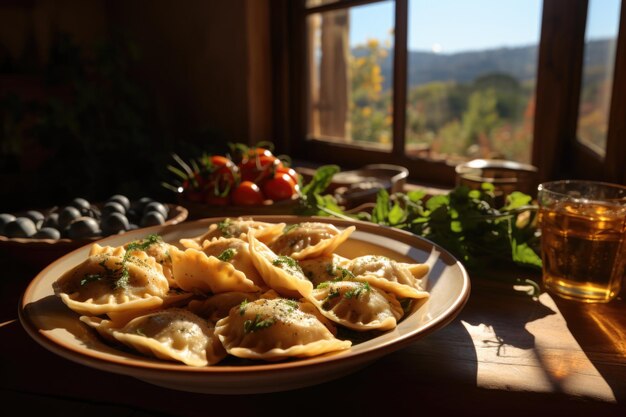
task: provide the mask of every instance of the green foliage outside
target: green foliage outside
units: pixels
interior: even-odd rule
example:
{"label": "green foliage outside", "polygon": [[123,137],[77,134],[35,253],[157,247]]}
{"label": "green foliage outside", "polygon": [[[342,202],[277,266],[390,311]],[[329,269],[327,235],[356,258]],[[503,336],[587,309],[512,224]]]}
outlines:
{"label": "green foliage outside", "polygon": [[[407,93],[407,121],[406,140],[408,152],[414,149],[427,149],[428,155],[434,157],[500,157],[529,163],[532,139],[532,121],[534,110],[534,85],[530,83],[522,84],[510,75],[490,72],[467,84],[452,82],[434,82],[410,87]],[[350,135],[354,141],[382,144],[389,144],[392,139],[392,95],[390,89],[383,90],[384,79],[381,73],[381,65],[389,52],[377,40],[371,40],[365,45],[355,48],[350,67],[351,81],[349,118],[351,127]]]}

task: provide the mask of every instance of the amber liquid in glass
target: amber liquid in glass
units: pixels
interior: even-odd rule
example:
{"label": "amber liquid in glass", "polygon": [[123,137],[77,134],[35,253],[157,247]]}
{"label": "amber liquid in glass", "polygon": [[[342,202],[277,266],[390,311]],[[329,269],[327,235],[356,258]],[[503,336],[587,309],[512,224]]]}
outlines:
{"label": "amber liquid in glass", "polygon": [[592,302],[606,302],[615,297],[620,290],[626,267],[625,219],[623,209],[620,213],[617,208],[598,204],[577,204],[566,203],[553,207],[540,209],[539,216],[542,238],[543,282],[546,288],[566,298]]}

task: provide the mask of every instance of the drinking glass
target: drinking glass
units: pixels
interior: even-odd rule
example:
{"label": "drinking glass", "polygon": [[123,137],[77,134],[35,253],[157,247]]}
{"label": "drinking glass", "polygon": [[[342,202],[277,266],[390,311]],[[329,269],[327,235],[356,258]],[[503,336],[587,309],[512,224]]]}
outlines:
{"label": "drinking glass", "polygon": [[548,291],[565,298],[588,302],[608,302],[619,293],[625,273],[626,265],[626,187],[617,184],[580,180],[563,180],[543,183],[538,186],[539,224],[541,231],[541,248],[543,267],[543,284]]}

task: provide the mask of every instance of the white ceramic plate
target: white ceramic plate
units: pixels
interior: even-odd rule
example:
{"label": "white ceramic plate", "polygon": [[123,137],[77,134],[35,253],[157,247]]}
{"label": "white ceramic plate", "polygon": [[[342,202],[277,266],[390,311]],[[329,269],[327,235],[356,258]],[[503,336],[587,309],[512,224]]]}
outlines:
{"label": "white ceramic plate", "polygon": [[[78,320],[78,315],[67,308],[53,292],[52,284],[62,273],[86,259],[91,245],[75,250],[51,264],[35,277],[26,290],[19,305],[19,315],[21,323],[31,337],[45,348],[69,360],[97,369],[131,376],[159,386],[185,391],[218,394],[244,394],[281,391],[313,385],[344,376],[445,326],[460,312],[469,297],[470,289],[469,278],[461,263],[443,249],[424,239],[398,229],[383,227],[370,223],[324,218],[305,218],[293,216],[254,216],[259,221],[295,223],[305,221],[329,222],[341,228],[354,224],[357,228],[348,241],[340,246],[337,253],[347,257],[369,254],[384,255],[396,260],[429,263],[432,267],[427,279],[428,300],[420,304],[398,324],[396,328],[366,341],[355,344],[348,350],[312,358],[275,363],[249,363],[211,366],[199,368],[152,359],[118,350],[102,342],[94,331]],[[119,246],[152,233],[160,234],[167,242],[176,243],[182,238],[201,235],[211,223],[217,222],[222,218],[211,218],[169,226],[160,226],[137,230],[98,241],[102,245]]]}

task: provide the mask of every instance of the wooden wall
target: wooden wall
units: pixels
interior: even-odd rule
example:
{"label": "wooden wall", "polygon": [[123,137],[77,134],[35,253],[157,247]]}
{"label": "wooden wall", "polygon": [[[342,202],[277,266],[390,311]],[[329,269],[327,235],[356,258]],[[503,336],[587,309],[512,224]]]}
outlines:
{"label": "wooden wall", "polygon": [[[273,139],[272,112],[272,76],[270,42],[270,0],[239,0],[217,1],[193,0],[0,0],[0,99],[8,92],[16,92],[23,100],[44,99],[49,92],[43,80],[51,44],[59,32],[69,34],[77,45],[89,49],[97,42],[117,33],[136,45],[139,59],[133,69],[132,79],[145,91],[155,115],[149,122],[167,142],[178,148],[212,150],[226,147],[227,142],[253,143]],[[0,135],[0,209],[14,210],[34,204],[46,205],[50,201],[39,201],[36,194],[47,187],[40,184],[42,167],[55,156],[56,149],[46,148],[26,138],[10,139]],[[54,199],[54,193],[50,191],[48,200]],[[161,150],[160,155],[170,155]],[[15,159],[15,148],[19,156]]]}
{"label": "wooden wall", "polygon": [[[158,114],[157,123],[170,134],[183,137],[208,130],[230,141],[254,142],[260,140],[271,140],[271,118],[267,117],[271,101],[269,49],[269,0],[239,0],[217,1],[191,0],[180,1],[160,0],[32,0],[28,1],[0,0],[0,45],[6,49],[1,52],[16,60],[25,55],[33,55],[29,59],[41,67],[46,64],[48,50],[54,31],[69,32],[79,45],[88,45],[113,31],[121,32],[137,45],[141,58],[137,77],[154,99]],[[10,88],[5,80],[0,91]]]}

